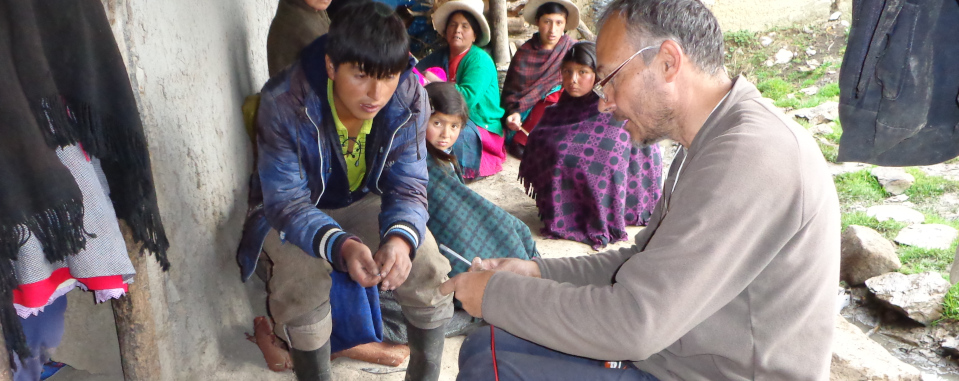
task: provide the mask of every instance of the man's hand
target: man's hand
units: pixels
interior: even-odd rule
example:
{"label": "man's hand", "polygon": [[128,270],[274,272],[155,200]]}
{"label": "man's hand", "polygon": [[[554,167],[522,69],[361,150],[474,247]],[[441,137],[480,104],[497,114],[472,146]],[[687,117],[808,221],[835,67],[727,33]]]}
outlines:
{"label": "man's hand", "polygon": [[369,248],[364,244],[358,241],[352,239],[348,239],[341,245],[340,254],[346,263],[348,272],[351,278],[364,287],[370,287],[379,283],[382,277],[379,274],[379,268],[374,261]]}
{"label": "man's hand", "polygon": [[469,270],[470,272],[477,271],[506,271],[515,273],[520,275],[537,278],[541,278],[541,274],[539,266],[536,262],[529,260],[524,260],[516,258],[495,258],[480,260],[478,257],[473,259],[473,264]]}
{"label": "man's hand", "polygon": [[394,290],[402,285],[407,278],[411,270],[412,265],[410,255],[412,249],[408,243],[401,238],[394,236],[390,236],[385,243],[380,246],[374,257],[374,261],[378,265],[379,273],[383,280],[381,286],[381,290]]}
{"label": "man's hand", "polygon": [[522,126],[522,116],[518,113],[514,113],[509,115],[506,120],[508,128],[513,131],[518,131]]}
{"label": "man's hand", "polygon": [[464,309],[473,317],[482,318],[482,304],[487,284],[494,273],[493,271],[471,271],[472,272],[461,273],[443,283],[440,287],[440,291],[444,296],[454,292],[454,297],[461,302]]}

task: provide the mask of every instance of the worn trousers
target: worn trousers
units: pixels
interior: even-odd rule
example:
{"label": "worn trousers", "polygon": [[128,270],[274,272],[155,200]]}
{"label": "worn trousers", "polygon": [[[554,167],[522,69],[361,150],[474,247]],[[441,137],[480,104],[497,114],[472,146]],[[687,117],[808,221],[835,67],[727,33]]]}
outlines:
{"label": "worn trousers", "polygon": [[[273,263],[272,274],[268,284],[270,312],[275,322],[275,333],[292,347],[304,351],[316,350],[328,341],[332,332],[332,324],[329,299],[332,267],[327,260],[309,255],[296,245],[281,240],[277,231],[271,229],[264,244],[264,250]],[[445,281],[450,270],[450,263],[440,252],[433,236],[428,230],[426,236],[416,251],[409,276],[403,284],[394,290],[394,294],[408,323],[420,329],[431,329],[443,326],[451,319],[453,312],[452,296],[439,294],[439,286]],[[371,194],[345,208],[324,211],[338,223],[342,229],[359,237],[375,254],[380,243],[379,227],[377,222],[381,207],[380,197]]]}
{"label": "worn trousers", "polygon": [[459,370],[458,381],[494,380],[493,353],[491,349],[491,336],[495,336],[495,349],[498,374],[500,380],[541,380],[546,381],[569,380],[614,381],[659,381],[653,375],[638,369],[630,363],[623,369],[605,368],[605,362],[561,353],[514,336],[498,328],[492,335],[488,326],[475,331],[469,335],[462,345],[459,356]]}
{"label": "worn trousers", "polygon": [[45,363],[50,360],[52,353],[61,342],[65,327],[65,313],[67,306],[67,296],[63,295],[47,306],[38,315],[20,319],[28,346],[31,352],[31,357],[21,358],[14,353],[13,356],[16,367],[13,378],[16,381],[39,381]]}

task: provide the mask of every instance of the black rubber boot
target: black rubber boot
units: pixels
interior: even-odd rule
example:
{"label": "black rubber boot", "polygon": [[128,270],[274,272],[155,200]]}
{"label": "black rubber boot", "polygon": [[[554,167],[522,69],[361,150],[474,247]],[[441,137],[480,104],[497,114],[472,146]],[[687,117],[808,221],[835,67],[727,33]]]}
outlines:
{"label": "black rubber boot", "polygon": [[328,381],[332,379],[331,364],[331,350],[330,343],[328,342],[322,347],[313,351],[303,351],[292,348],[290,352],[293,364],[294,372],[298,381]]}
{"label": "black rubber boot", "polygon": [[408,336],[408,343],[410,350],[410,358],[405,380],[408,381],[435,381],[439,379],[440,371],[445,339],[445,325],[437,328],[426,330],[417,328],[410,324],[407,324]]}

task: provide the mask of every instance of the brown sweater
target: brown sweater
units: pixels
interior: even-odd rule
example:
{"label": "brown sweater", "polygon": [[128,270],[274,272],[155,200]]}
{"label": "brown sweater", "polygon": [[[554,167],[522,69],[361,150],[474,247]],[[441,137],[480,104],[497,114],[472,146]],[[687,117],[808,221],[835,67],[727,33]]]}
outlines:
{"label": "brown sweater", "polygon": [[[665,184],[665,190],[648,227],[638,234],[633,247],[582,257],[538,260],[544,280],[507,273],[495,273],[487,287],[482,308],[487,321],[520,337],[562,352],[597,359],[634,361],[636,366],[663,380],[823,380],[828,378],[839,266],[840,226],[838,199],[823,156],[810,135],[764,100],[753,85],[739,77],[730,93],[707,120],[689,148],[681,173],[677,176],[683,154],[676,156]],[[664,217],[664,201],[669,203],[668,213]]]}
{"label": "brown sweater", "polygon": [[310,7],[302,0],[280,0],[276,14],[270,26],[267,42],[267,54],[269,74],[271,78],[290,65],[299,57],[300,51],[318,37],[327,33],[330,26],[330,20],[326,11],[318,11]]}

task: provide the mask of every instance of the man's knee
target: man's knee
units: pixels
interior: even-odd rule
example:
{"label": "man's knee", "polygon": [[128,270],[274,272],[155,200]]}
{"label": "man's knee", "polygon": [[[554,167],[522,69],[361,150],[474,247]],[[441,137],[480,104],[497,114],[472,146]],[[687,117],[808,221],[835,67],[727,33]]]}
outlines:
{"label": "man's knee", "polygon": [[279,337],[289,344],[290,347],[303,351],[312,351],[318,349],[327,343],[330,339],[332,331],[332,320],[330,310],[327,304],[325,309],[321,308],[285,323],[278,322],[274,328],[274,333]]}

